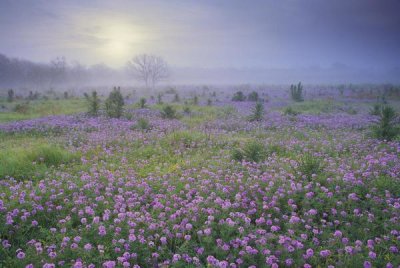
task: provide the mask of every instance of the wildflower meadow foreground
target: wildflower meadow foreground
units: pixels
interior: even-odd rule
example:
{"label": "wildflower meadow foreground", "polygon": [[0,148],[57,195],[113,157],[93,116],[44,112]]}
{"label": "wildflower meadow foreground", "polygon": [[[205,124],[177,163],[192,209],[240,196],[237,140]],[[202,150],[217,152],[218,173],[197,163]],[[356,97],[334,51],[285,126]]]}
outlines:
{"label": "wildflower meadow foreground", "polygon": [[[86,100],[81,96],[55,100],[37,100],[26,103],[17,100],[4,106],[27,105],[25,113],[3,111],[0,127],[0,267],[298,267],[400,267],[400,146],[396,123],[399,101],[388,98],[391,109],[380,103],[374,109],[375,100],[336,93],[336,88],[318,95],[296,96],[297,86],[292,86],[292,96],[271,92],[266,89],[234,95],[235,91],[197,91],[196,96],[186,91],[164,92],[157,98],[128,97],[120,98],[116,89],[109,95],[86,94]],[[55,113],[43,114],[40,106],[55,108]]]}

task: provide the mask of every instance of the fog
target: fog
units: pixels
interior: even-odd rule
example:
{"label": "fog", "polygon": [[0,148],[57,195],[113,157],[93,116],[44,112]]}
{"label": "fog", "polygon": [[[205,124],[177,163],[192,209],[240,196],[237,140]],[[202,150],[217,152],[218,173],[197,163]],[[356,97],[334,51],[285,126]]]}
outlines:
{"label": "fog", "polygon": [[0,44],[0,89],[4,90],[8,87],[30,88],[34,90],[91,86],[110,86],[114,85],[143,86],[142,82],[127,72],[126,64],[134,55],[148,54],[161,56],[168,63],[170,75],[157,85],[176,84],[289,84],[299,81],[311,84],[375,83],[400,83],[400,17],[397,13],[400,8],[400,2],[395,0],[354,0],[322,1],[312,0],[254,1],[250,3],[243,1],[104,1],[21,1],[1,0],[0,5],[0,34],[3,38]]}

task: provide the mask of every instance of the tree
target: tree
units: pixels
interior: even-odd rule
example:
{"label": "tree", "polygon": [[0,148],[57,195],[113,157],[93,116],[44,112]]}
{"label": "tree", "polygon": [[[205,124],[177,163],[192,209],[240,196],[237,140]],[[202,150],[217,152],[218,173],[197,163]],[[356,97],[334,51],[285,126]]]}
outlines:
{"label": "tree", "polygon": [[135,57],[127,63],[127,67],[129,71],[136,79],[144,82],[147,88],[155,89],[154,88],[156,84],[169,76],[169,70],[167,62],[161,57],[153,55],[142,54]]}
{"label": "tree", "polygon": [[124,103],[123,97],[120,91],[120,90],[119,86],[118,88],[114,87],[113,91],[110,93],[105,103],[106,112],[109,117],[119,118],[122,116]]}
{"label": "tree", "polygon": [[291,98],[296,102],[302,102],[304,100],[303,95],[303,87],[300,81],[298,84],[299,85],[291,85],[290,90]]}
{"label": "tree", "polygon": [[91,98],[86,92],[85,95],[86,100],[87,98],[88,104],[88,114],[93,116],[97,116],[100,105],[100,99],[99,99],[96,91],[94,91],[93,90]]}

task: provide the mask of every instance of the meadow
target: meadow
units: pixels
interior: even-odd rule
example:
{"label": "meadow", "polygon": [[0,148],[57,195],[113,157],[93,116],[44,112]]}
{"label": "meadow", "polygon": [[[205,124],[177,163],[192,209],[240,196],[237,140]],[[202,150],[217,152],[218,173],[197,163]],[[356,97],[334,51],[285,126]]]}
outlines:
{"label": "meadow", "polygon": [[[85,96],[76,94],[30,100],[23,97],[9,100],[4,96],[0,103],[0,267],[302,267],[400,267],[400,137],[398,129],[400,102],[399,90],[385,90],[380,86],[353,86],[347,87],[311,87],[296,96],[296,88],[209,87],[164,89],[153,96],[123,91],[123,113],[108,112],[113,106],[106,99],[110,91],[98,96],[98,108],[90,92]],[[385,121],[385,112],[395,114]]]}

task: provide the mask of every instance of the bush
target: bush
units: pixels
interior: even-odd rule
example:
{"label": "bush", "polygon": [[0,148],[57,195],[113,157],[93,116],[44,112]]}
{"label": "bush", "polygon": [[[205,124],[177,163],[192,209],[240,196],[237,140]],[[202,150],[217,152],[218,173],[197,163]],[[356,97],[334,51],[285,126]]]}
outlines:
{"label": "bush", "polygon": [[395,111],[392,107],[388,106],[383,106],[380,110],[379,115],[380,119],[377,125],[373,127],[373,133],[376,138],[383,140],[391,141],[392,140],[398,135],[399,135],[399,127],[396,126],[396,113]]}
{"label": "bush", "polygon": [[29,110],[30,106],[29,102],[23,102],[25,103],[16,104],[16,107],[15,105],[14,111],[18,113],[27,114]]}
{"label": "bush", "polygon": [[370,111],[370,115],[372,115],[379,116],[381,111],[382,107],[381,105],[377,103],[378,104],[374,104],[373,108]]}
{"label": "bush", "polygon": [[170,105],[167,105],[163,107],[161,111],[161,116],[165,119],[172,119],[177,118],[177,114],[175,109]]}
{"label": "bush", "polygon": [[146,98],[141,98],[139,101],[139,106],[141,109],[146,108]]}
{"label": "bush", "polygon": [[240,161],[244,160],[254,162],[259,162],[265,159],[267,155],[267,153],[266,149],[264,145],[256,141],[250,141],[243,146],[243,148],[236,148],[232,150],[231,156],[233,160]]}
{"label": "bush", "polygon": [[9,102],[13,102],[15,98],[15,95],[13,89],[9,89],[8,91],[8,95],[7,100]]}
{"label": "bush", "polygon": [[123,112],[124,100],[119,87],[118,88],[114,87],[113,91],[110,94],[105,103],[105,107],[107,115],[110,117],[116,118],[120,118]]}
{"label": "bush", "polygon": [[232,101],[245,101],[246,99],[246,98],[242,91],[239,91],[235,93],[232,98]]}
{"label": "bush", "polygon": [[157,104],[161,104],[159,105],[163,104],[162,98],[162,94],[160,92],[157,96]]}
{"label": "bush", "polygon": [[177,92],[174,96],[173,102],[180,102],[180,98],[178,93]]}
{"label": "bush", "polygon": [[198,97],[196,94],[193,99],[193,105],[198,105]]}
{"label": "bush", "polygon": [[98,115],[98,111],[100,106],[100,100],[97,95],[97,92],[95,91],[93,91],[91,95],[92,96],[88,96],[85,92],[85,96],[88,102],[88,114],[94,116]]}
{"label": "bush", "polygon": [[207,106],[212,106],[212,101],[213,100],[209,99],[207,101]]}
{"label": "bush", "polygon": [[290,106],[288,107],[286,107],[283,112],[285,114],[283,115],[295,116],[299,114],[299,112],[295,110]]}
{"label": "bush", "polygon": [[143,118],[140,118],[137,122],[133,127],[133,129],[147,131],[151,129],[151,127],[150,123],[147,119]]}
{"label": "bush", "polygon": [[247,96],[248,101],[253,101],[255,102],[259,100],[259,96],[257,92],[256,91],[252,91],[248,96],[248,98]]}
{"label": "bush", "polygon": [[263,119],[264,113],[264,106],[262,102],[257,102],[254,108],[253,109],[252,114],[250,116],[250,121],[261,121]]}
{"label": "bush", "polygon": [[313,174],[319,174],[323,169],[323,167],[319,159],[311,154],[308,153],[304,155],[300,158],[298,169],[302,174],[307,176],[307,178],[311,178]]}
{"label": "bush", "polygon": [[290,92],[292,100],[297,101],[295,102],[300,102],[304,100],[303,95],[303,85],[302,87],[301,82],[299,82],[298,85],[291,85]]}

